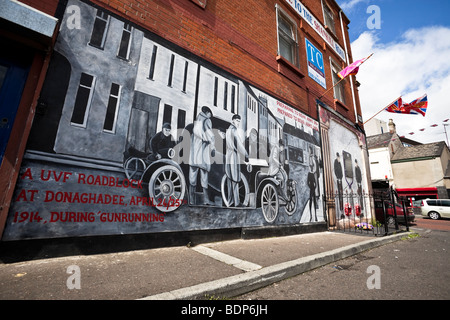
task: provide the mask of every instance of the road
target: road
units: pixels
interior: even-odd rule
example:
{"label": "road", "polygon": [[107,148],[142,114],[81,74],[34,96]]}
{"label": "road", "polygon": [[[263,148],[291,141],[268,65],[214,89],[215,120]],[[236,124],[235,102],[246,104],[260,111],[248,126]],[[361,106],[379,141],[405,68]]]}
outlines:
{"label": "road", "polygon": [[450,300],[450,232],[441,230],[450,230],[450,219],[435,221],[419,217],[410,230],[416,234],[406,239],[364,252],[354,256],[271,285],[238,297],[236,299],[249,300],[353,300],[409,300],[413,299],[436,300]]}
{"label": "road", "polygon": [[450,219],[446,218],[437,220],[433,220],[427,217],[417,216],[416,214],[416,217],[415,222],[411,225],[414,227],[425,229],[438,230],[446,231],[450,231]]}

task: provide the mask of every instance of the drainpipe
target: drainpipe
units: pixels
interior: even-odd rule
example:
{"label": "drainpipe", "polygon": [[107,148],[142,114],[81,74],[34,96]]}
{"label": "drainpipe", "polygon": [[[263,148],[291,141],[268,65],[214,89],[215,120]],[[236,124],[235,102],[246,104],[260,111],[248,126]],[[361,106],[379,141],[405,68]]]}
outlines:
{"label": "drainpipe", "polygon": [[[373,190],[372,188],[370,176],[371,176],[370,171],[370,166],[368,158],[369,156],[367,144],[365,150],[363,150],[362,154],[364,161],[367,176],[366,181],[368,190],[366,191],[370,194],[373,194]],[[340,21],[342,34],[343,36],[345,53],[348,66],[349,63],[349,58],[346,38],[344,30],[342,15],[342,9],[340,9],[339,14]],[[355,118],[355,123],[358,123],[358,116],[357,112],[356,105],[355,91],[353,83],[353,79],[351,79],[350,82],[353,102]],[[371,210],[370,211],[372,217],[375,217],[375,209],[373,197],[370,202],[370,206]],[[364,139],[367,137],[364,133]]]}

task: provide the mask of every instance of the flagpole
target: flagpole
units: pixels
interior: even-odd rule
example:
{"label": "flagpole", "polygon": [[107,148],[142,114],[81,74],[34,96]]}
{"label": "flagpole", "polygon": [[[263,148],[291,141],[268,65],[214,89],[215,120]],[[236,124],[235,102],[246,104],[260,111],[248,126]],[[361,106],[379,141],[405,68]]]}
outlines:
{"label": "flagpole", "polygon": [[339,81],[330,88],[323,93],[319,98],[320,99],[332,89],[336,86],[342,81],[346,78],[341,78]]}
{"label": "flagpole", "polygon": [[[343,77],[345,78],[341,78],[341,80],[340,80],[330,88],[323,93],[319,98],[320,99],[326,95],[324,94],[326,94],[337,85],[343,80],[347,77]],[[373,53],[369,55],[359,66],[360,66],[370,58],[373,54]]]}
{"label": "flagpole", "polygon": [[389,106],[391,105],[402,97],[401,95],[400,97],[394,100],[386,106],[384,107],[370,118],[363,123],[364,126],[368,121],[369,121],[375,117],[377,115],[383,111]]}
{"label": "flagpole", "polygon": [[446,126],[450,125],[448,124],[443,124],[444,128],[444,130],[447,142],[447,146],[450,146],[449,143],[448,137],[447,134]]}

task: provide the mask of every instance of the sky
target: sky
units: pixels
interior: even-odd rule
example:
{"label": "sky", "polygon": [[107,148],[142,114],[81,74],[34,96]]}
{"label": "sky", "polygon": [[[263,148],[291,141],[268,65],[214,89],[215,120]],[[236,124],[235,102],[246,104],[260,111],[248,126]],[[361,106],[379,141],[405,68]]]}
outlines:
{"label": "sky", "polygon": [[[361,59],[373,53],[373,56],[360,66],[356,79],[360,83],[359,94],[364,122],[401,96],[404,102],[410,102],[426,94],[428,98],[428,109],[425,117],[418,115],[395,114],[383,111],[375,117],[387,122],[392,118],[396,126],[397,134],[422,143],[427,143],[450,140],[450,120],[443,122],[450,117],[450,19],[448,15],[450,11],[450,0],[336,0],[350,21],[349,30],[353,60]],[[443,132],[445,127],[448,135]]]}

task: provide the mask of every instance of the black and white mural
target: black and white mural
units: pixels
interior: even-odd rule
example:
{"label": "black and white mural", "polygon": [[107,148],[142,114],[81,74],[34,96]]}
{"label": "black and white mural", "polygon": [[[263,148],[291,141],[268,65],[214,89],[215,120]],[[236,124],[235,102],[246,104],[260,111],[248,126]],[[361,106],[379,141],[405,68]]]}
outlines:
{"label": "black and white mural", "polygon": [[[3,240],[95,235],[146,233],[324,222],[323,192],[323,169],[318,122],[272,96],[165,40],[86,2],[69,0],[40,99],[4,233]],[[68,28],[69,19],[76,10],[81,16],[81,28]]]}

